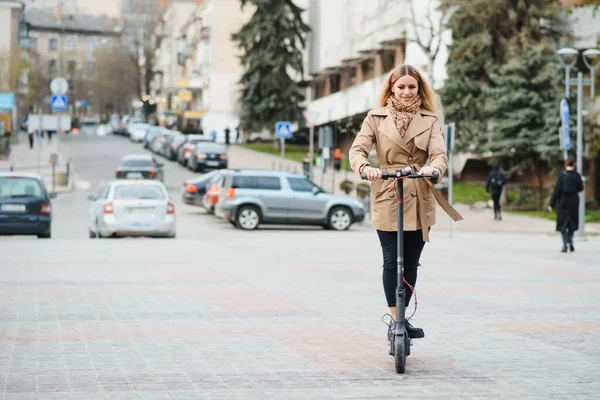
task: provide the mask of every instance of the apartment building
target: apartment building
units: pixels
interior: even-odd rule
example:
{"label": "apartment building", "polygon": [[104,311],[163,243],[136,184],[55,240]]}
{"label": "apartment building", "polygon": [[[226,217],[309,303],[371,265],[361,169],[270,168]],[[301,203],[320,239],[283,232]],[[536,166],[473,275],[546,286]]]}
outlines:
{"label": "apartment building", "polygon": [[39,70],[43,77],[37,99],[49,94],[48,82],[59,75],[65,77],[70,83],[69,99],[84,99],[87,95],[85,88],[86,75],[93,70],[95,61],[94,54],[97,48],[101,46],[111,46],[118,45],[121,33],[120,25],[111,18],[104,16],[73,13],[68,10],[62,12],[50,9],[28,9],[25,15],[25,20],[28,26],[29,34],[29,48],[32,64]]}
{"label": "apartment building", "polygon": [[[309,0],[309,23],[313,30],[308,51],[308,70],[311,77],[311,99],[306,108],[317,114],[317,126],[330,128],[341,147],[348,147],[367,112],[375,106],[380,89],[388,72],[400,63],[408,63],[420,69],[435,88],[441,87],[446,78],[445,67],[447,56],[446,43],[449,35],[441,27],[441,15],[436,10],[438,0],[377,0],[370,2],[368,7],[356,0]],[[435,62],[424,52],[417,42],[431,40],[430,27],[434,33],[434,40],[442,40]],[[426,12],[430,18],[423,19]],[[413,6],[414,16],[410,11]]]}
{"label": "apartment building", "polygon": [[[236,131],[239,124],[238,93],[238,82],[243,72],[238,58],[239,52],[235,43],[231,41],[231,35],[239,30],[250,18],[254,10],[249,5],[241,11],[239,0],[195,0],[192,11],[183,12],[185,18],[179,19],[180,12],[171,13],[167,10],[163,18],[165,22],[158,28],[156,36],[160,45],[160,58],[158,62],[154,96],[159,100],[159,113],[168,109],[178,115],[182,129],[194,129],[201,130],[206,134],[215,133],[218,141],[224,141],[224,130]],[[176,0],[171,3],[170,8],[182,10],[187,2]]]}

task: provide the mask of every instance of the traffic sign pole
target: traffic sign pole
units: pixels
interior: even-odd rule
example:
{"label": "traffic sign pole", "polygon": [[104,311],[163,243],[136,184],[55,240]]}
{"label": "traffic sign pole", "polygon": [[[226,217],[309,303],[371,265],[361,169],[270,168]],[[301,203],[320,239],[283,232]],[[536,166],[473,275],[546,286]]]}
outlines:
{"label": "traffic sign pole", "polygon": [[309,126],[309,156],[310,160],[308,174],[311,181],[313,179],[314,161],[314,127],[319,114],[313,111],[304,111],[304,116],[306,121]]}
{"label": "traffic sign pole", "polygon": [[285,139],[291,138],[291,123],[287,121],[278,121],[275,125],[275,130],[276,138],[280,139],[281,155],[282,161],[281,160],[282,169],[285,159]]}

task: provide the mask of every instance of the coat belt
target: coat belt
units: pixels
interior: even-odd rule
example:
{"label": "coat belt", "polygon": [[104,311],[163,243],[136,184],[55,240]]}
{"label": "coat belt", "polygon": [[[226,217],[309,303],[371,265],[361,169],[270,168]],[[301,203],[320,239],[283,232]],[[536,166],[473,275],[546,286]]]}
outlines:
{"label": "coat belt", "polygon": [[[427,185],[432,192],[437,202],[444,211],[455,221],[463,220],[463,218],[457,210],[453,208],[447,200],[443,196],[443,195],[436,190],[433,183],[427,179],[418,179],[421,181],[426,185]],[[429,229],[426,229],[426,223],[425,218],[426,212],[424,208],[425,206],[424,201],[419,201],[419,220],[421,227],[424,241],[429,242]],[[421,183],[417,181],[416,188],[418,198],[423,198],[423,188]],[[418,164],[410,164],[412,171],[417,172],[420,170],[421,166]]]}

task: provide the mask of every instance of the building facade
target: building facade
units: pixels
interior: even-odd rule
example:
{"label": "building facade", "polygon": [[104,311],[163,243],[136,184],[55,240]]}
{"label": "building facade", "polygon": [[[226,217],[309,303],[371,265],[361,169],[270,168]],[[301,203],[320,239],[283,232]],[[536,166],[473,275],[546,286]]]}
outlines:
{"label": "building facade", "polygon": [[70,103],[77,101],[85,100],[88,96],[88,89],[86,85],[86,78],[93,72],[95,65],[94,53],[98,48],[118,45],[121,33],[120,25],[110,18],[103,16],[58,11],[49,9],[28,9],[25,15],[25,20],[28,26],[29,40],[30,66],[33,70],[31,76],[36,75],[39,82],[33,84],[38,88],[30,101],[36,106],[42,106],[42,99],[49,95],[49,83],[53,78],[61,76],[68,80],[70,85],[68,97]]}
{"label": "building facade", "polygon": [[241,10],[239,0],[195,0],[192,11],[183,6],[188,2],[174,1],[169,8],[181,10],[165,13],[155,36],[158,40],[157,74],[155,78],[155,98],[161,102],[162,111],[170,110],[178,116],[183,130],[201,131],[205,134],[215,133],[218,141],[224,141],[225,129],[235,131],[239,125],[238,92],[238,82],[243,72],[238,57],[240,53],[235,44],[231,39],[231,35],[239,30],[254,12],[250,5]]}
{"label": "building facade", "polygon": [[[347,149],[368,111],[375,107],[380,90],[389,71],[399,64],[406,63],[417,67],[434,88],[441,87],[446,77],[445,69],[448,35],[442,28],[442,16],[436,9],[438,5],[436,0],[373,0],[367,8],[364,3],[351,0],[332,0],[326,1],[310,0],[308,9],[309,23],[313,30],[308,50],[308,70],[311,82],[311,99],[306,108],[317,115],[316,126],[331,128],[337,144]],[[419,43],[427,44],[433,42],[433,49],[441,41],[435,59],[426,53]],[[334,20],[331,15],[338,16]]]}
{"label": "building facade", "polygon": [[0,1],[0,92],[11,92],[16,90],[19,82],[19,74],[18,65],[21,58],[20,51],[20,45],[21,19],[23,14],[24,4],[19,1]]}

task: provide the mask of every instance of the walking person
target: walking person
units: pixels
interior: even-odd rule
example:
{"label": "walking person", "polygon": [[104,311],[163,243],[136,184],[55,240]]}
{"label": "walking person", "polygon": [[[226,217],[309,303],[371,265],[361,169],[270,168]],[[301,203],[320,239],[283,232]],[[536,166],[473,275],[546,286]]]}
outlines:
{"label": "walking person", "polygon": [[486,188],[486,192],[489,193],[491,192],[492,202],[493,200],[494,216],[494,220],[501,220],[501,209],[500,200],[506,181],[504,174],[500,170],[499,164],[494,164],[492,167],[492,171],[489,173]]}
{"label": "walking person", "polygon": [[579,229],[579,194],[583,189],[583,181],[581,175],[575,170],[576,166],[576,162],[574,156],[569,156],[565,163],[565,170],[559,175],[555,184],[548,209],[551,211],[555,209],[557,211],[556,230],[560,232],[562,237],[563,245],[561,252],[566,253],[568,247],[571,252],[574,252],[573,238],[574,232]]}
{"label": "walking person", "polygon": [[[379,238],[383,259],[382,278],[384,293],[391,316],[388,332],[388,340],[396,314],[397,260],[397,206],[398,202],[394,180],[381,180],[383,168],[389,172],[410,167],[412,171],[427,175],[437,172],[441,179],[447,168],[447,154],[442,134],[443,114],[437,95],[428,84],[417,69],[408,65],[401,65],[392,70],[384,82],[377,107],[368,113],[353,143],[349,153],[351,167],[359,176],[364,173],[371,182],[372,224]],[[404,213],[403,227],[404,253],[405,304],[397,306],[408,307],[417,279],[417,270],[420,265],[420,257],[425,244],[429,239],[429,229],[435,224],[436,202],[456,221],[462,218],[434,188],[431,182],[424,180],[403,179],[404,197],[403,201]],[[409,338],[424,338],[424,330],[405,321]],[[374,146],[381,169],[371,167],[368,157]]]}

